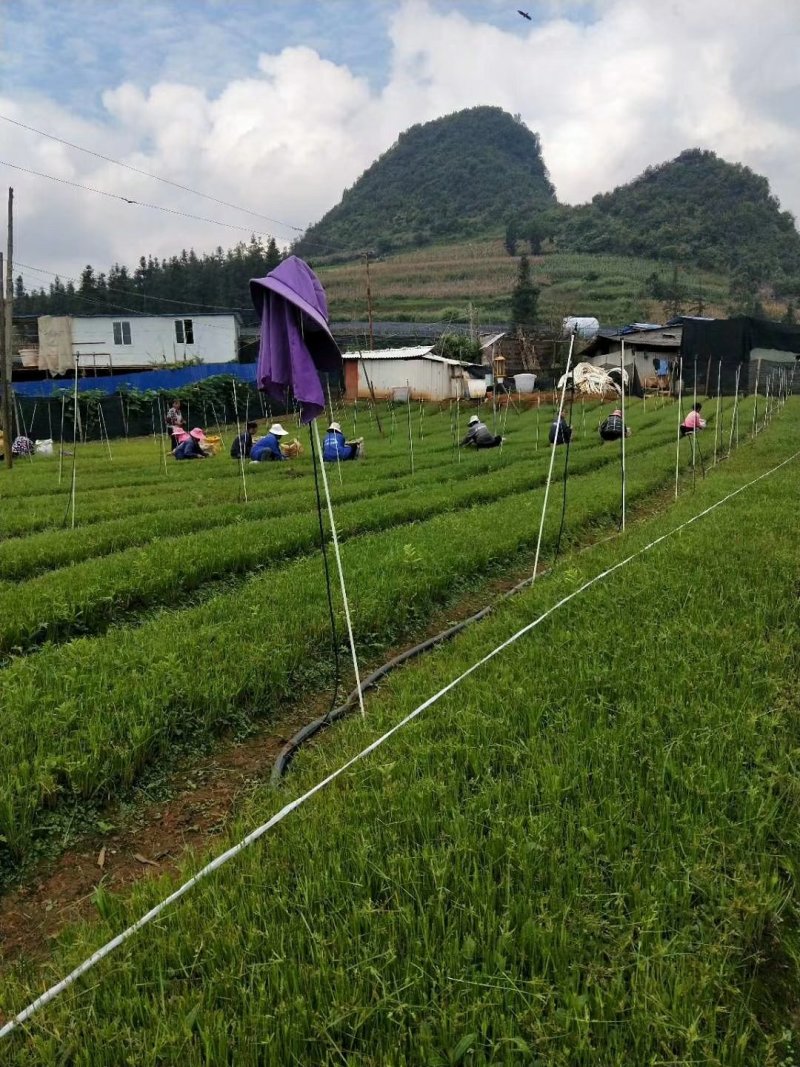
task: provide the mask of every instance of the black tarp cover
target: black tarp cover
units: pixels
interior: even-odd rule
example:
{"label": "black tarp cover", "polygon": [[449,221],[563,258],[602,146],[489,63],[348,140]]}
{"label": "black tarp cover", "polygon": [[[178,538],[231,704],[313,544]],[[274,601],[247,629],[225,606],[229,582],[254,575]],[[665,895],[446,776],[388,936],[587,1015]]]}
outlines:
{"label": "black tarp cover", "polygon": [[[709,386],[715,387],[718,366],[721,362],[721,386],[723,394],[730,395],[735,391],[736,371],[741,364],[749,364],[753,348],[800,354],[800,327],[786,325],[749,316],[739,316],[728,319],[707,319],[681,318],[682,338],[680,351],[683,361],[685,387],[692,386],[695,364],[697,369],[697,377],[707,391]],[[742,372],[740,387],[744,392],[752,389],[755,370],[746,365]],[[707,372],[710,376],[709,383],[704,382]]]}

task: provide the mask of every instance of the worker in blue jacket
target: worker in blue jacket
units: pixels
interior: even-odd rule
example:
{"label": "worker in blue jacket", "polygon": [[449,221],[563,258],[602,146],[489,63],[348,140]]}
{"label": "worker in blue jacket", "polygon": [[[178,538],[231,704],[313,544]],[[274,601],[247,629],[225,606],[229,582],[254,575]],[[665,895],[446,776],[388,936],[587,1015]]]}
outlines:
{"label": "worker in blue jacket", "polygon": [[286,459],[280,447],[280,438],[286,436],[288,432],[284,429],[280,423],[273,423],[266,435],[253,444],[250,455],[251,462],[282,461]]}
{"label": "worker in blue jacket", "polygon": [[327,462],[333,462],[357,459],[360,453],[363,437],[351,442],[347,442],[338,422],[332,421],[329,426],[323,441],[323,460]]}
{"label": "worker in blue jacket", "polygon": [[205,440],[206,440],[204,432],[201,428],[193,428],[183,442],[174,449],[173,455],[176,460],[184,460],[200,458],[207,458],[208,453],[204,449]]}

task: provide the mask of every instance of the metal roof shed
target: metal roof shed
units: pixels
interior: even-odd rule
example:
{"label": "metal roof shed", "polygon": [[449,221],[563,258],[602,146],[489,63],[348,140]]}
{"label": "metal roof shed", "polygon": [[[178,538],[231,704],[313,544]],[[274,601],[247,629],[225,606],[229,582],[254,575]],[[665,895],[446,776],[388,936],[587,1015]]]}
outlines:
{"label": "metal roof shed", "polygon": [[407,389],[412,398],[435,402],[457,397],[462,394],[462,378],[467,364],[434,354],[431,346],[390,349],[365,353],[344,353],[345,394],[347,399],[367,399],[373,392],[376,400],[405,399]]}

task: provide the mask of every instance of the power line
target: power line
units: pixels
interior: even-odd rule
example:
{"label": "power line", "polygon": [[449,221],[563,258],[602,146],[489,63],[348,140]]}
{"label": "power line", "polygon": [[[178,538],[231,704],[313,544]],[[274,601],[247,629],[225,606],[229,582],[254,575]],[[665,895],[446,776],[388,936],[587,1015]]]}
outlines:
{"label": "power line", "polygon": [[0,119],[21,128],[57,142],[76,150],[82,152],[131,171],[216,203],[254,216],[277,225],[300,233],[304,232],[304,228],[278,220],[202,192],[172,180],[137,167],[76,144],[60,137],[25,124],[0,113]]}
{"label": "power line", "polygon": [[[120,289],[115,287],[106,286],[106,291],[123,295],[133,296],[149,300],[155,300],[180,306],[190,306],[219,311],[239,312],[252,310],[252,308],[231,307],[220,305],[212,305],[190,300],[177,300],[135,290]],[[15,266],[27,270],[80,284],[80,279],[16,261]]]}
{"label": "power line", "polygon": [[94,187],[85,185],[49,174],[20,166],[5,160],[0,160],[0,165],[8,167],[24,173],[44,178],[62,184],[124,202],[130,205],[139,206],[187,218],[241,231],[258,234],[260,236],[273,237],[273,235],[264,231],[256,231],[249,227],[238,224],[229,223],[206,217],[200,216],[163,206],[141,201]]}

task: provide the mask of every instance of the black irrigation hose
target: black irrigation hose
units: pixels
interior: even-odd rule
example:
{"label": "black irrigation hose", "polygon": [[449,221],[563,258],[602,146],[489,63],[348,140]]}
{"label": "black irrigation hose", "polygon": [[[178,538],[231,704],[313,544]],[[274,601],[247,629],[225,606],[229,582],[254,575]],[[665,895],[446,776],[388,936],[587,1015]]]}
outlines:
{"label": "black irrigation hose", "polygon": [[[362,681],[360,688],[362,694],[375,687],[382,678],[395,668],[436,646],[453,638],[470,625],[486,617],[502,603],[533,583],[533,577],[522,580],[491,604],[436,635],[408,649],[389,660]],[[358,701],[360,687],[356,687],[342,704],[304,726],[286,743],[276,760],[271,773],[271,784],[278,785],[300,747],[308,740],[343,717]]]}

